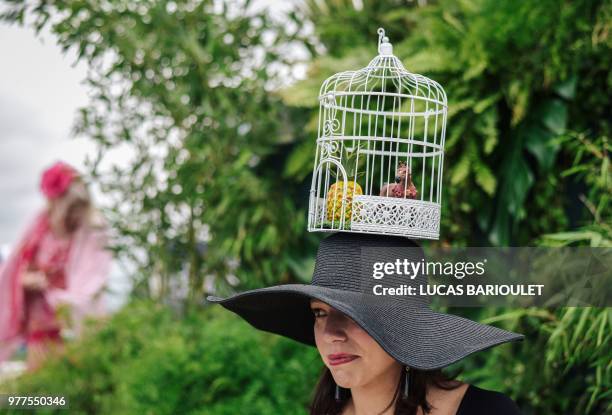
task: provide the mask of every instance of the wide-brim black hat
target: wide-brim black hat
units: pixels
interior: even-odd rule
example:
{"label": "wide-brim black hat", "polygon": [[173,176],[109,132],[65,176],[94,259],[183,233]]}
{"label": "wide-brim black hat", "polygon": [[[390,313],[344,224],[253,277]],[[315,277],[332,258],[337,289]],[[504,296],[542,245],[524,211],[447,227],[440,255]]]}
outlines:
{"label": "wide-brim black hat", "polygon": [[[429,305],[429,298],[425,295],[419,295],[418,285],[427,285],[427,278],[422,272],[412,278],[396,273],[375,279],[373,271],[376,263],[401,263],[405,260],[419,262],[424,260],[423,250],[412,240],[403,237],[339,232],[330,236],[320,243],[311,284],[287,284],[251,290],[236,294],[224,299],[208,295],[208,301],[219,304],[240,316],[256,328],[288,337],[314,347],[314,316],[310,308],[310,299],[317,299],[346,314],[362,328],[391,356],[403,364],[420,370],[432,370],[447,366],[473,353],[507,342],[522,340],[525,336],[457,316],[433,311]],[[381,287],[391,288],[415,287],[416,295],[375,295],[382,291]]]}

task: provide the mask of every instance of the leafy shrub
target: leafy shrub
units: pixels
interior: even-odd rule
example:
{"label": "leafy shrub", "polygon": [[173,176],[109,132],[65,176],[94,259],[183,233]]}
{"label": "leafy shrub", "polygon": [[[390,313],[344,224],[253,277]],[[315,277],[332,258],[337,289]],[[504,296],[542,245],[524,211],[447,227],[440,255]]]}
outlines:
{"label": "leafy shrub", "polygon": [[[179,319],[168,308],[152,303],[133,303],[117,314],[103,327],[80,342],[68,345],[65,355],[51,361],[37,373],[24,375],[14,383],[2,388],[25,395],[54,394],[67,396],[72,414],[196,414],[205,415],[294,414],[305,413],[317,376],[322,364],[316,350],[278,336],[268,335],[253,329],[245,322],[219,307],[211,307]],[[56,413],[42,410],[37,413]]]}
{"label": "leafy shrub", "polygon": [[610,391],[612,387],[612,367],[610,363],[610,352],[612,344],[612,311],[608,308],[583,307],[585,308],[569,307],[552,310],[533,308],[510,310],[490,307],[460,311],[464,316],[524,334],[527,338],[522,342],[500,346],[473,356],[458,363],[455,368],[462,370],[464,380],[482,387],[506,392],[515,399],[525,415],[536,414],[557,414],[578,415],[611,413],[612,407]]}

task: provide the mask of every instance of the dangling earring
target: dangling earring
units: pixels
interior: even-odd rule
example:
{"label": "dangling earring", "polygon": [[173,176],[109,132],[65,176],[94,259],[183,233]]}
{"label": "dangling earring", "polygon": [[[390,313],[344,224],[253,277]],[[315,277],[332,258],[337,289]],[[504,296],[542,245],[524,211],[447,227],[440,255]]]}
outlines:
{"label": "dangling earring", "polygon": [[335,398],[336,402],[341,402],[340,392],[340,388],[336,383],[335,390]]}
{"label": "dangling earring", "polygon": [[404,400],[407,400],[409,395],[410,377],[410,370],[408,366],[406,366],[404,387],[403,390],[403,395],[402,395]]}

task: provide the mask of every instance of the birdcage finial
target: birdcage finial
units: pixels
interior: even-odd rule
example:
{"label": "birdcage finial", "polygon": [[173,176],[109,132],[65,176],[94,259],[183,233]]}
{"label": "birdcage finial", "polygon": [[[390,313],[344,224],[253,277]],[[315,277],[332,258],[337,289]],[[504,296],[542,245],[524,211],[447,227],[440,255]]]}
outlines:
{"label": "birdcage finial", "polygon": [[382,27],[377,30],[378,35],[379,33],[378,46],[378,50],[380,55],[392,55],[393,51],[391,43],[389,43],[389,38],[385,35],[385,31]]}

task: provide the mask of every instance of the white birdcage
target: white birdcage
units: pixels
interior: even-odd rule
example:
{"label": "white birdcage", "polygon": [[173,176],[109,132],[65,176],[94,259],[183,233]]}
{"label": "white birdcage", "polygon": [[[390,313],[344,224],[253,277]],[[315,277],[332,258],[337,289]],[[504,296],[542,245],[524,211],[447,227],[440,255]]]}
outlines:
{"label": "white birdcage", "polygon": [[437,240],[439,233],[444,147],[447,112],[447,99],[444,90],[438,83],[423,76],[408,72],[398,58],[393,55],[392,47],[382,28],[379,28],[378,55],[363,69],[338,73],[325,80],[320,91],[320,107],[317,146],[309,202],[308,231],[341,231],[399,235]]}

